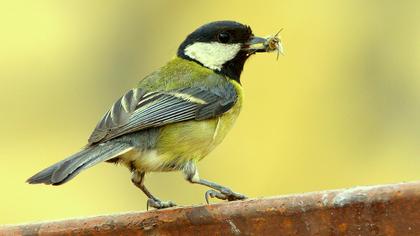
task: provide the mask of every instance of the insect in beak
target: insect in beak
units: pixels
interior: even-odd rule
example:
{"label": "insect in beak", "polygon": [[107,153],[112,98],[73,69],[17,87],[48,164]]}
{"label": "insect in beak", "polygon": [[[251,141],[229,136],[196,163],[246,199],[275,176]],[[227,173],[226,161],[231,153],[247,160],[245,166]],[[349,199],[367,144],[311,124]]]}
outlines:
{"label": "insect in beak", "polygon": [[249,41],[245,44],[246,46],[247,47],[244,49],[248,51],[248,55],[251,55],[257,52],[269,52],[276,51],[277,53],[277,61],[278,59],[280,54],[284,55],[284,52],[283,47],[280,40],[278,36],[279,34],[283,29],[280,29],[274,36],[270,36],[266,37],[265,38],[261,37],[252,36]]}
{"label": "insect in beak", "polygon": [[282,27],[274,36],[271,36],[267,37],[265,44],[266,48],[267,48],[267,52],[274,51],[278,52],[277,53],[277,61],[278,59],[280,54],[284,55],[284,51],[283,46],[281,43],[281,41],[278,36],[283,29]]}

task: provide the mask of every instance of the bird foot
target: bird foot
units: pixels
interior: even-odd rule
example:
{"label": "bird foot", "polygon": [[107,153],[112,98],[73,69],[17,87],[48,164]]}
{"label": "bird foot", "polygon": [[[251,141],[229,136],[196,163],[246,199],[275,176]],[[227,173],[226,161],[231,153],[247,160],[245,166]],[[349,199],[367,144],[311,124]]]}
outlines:
{"label": "bird foot", "polygon": [[205,198],[208,205],[209,203],[209,198],[216,198],[222,200],[234,201],[237,200],[243,200],[247,198],[246,196],[241,194],[237,193],[234,192],[229,189],[226,188],[221,190],[220,192],[215,190],[208,190],[205,194]]}
{"label": "bird foot", "polygon": [[150,198],[147,201],[147,209],[148,211],[149,207],[152,207],[156,209],[162,209],[176,206],[176,204],[174,202],[170,201],[162,201],[158,199],[154,199]]}

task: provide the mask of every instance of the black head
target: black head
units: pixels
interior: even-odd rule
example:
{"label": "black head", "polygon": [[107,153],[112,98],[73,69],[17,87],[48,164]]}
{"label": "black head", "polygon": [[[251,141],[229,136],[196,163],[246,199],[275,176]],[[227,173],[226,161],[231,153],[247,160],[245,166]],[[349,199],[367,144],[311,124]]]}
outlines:
{"label": "black head", "polygon": [[178,56],[182,58],[196,62],[216,72],[227,76],[232,79],[239,81],[239,78],[246,60],[252,53],[249,53],[249,43],[254,37],[250,27],[234,21],[216,21],[202,26],[190,34],[180,46],[178,50]]}

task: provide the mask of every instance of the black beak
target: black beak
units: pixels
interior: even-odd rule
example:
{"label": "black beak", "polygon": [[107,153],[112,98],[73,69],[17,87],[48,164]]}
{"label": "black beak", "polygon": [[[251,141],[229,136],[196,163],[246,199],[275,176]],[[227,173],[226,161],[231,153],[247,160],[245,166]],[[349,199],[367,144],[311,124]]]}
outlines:
{"label": "black beak", "polygon": [[245,44],[245,50],[255,52],[265,52],[267,40],[266,38],[251,36],[251,37]]}

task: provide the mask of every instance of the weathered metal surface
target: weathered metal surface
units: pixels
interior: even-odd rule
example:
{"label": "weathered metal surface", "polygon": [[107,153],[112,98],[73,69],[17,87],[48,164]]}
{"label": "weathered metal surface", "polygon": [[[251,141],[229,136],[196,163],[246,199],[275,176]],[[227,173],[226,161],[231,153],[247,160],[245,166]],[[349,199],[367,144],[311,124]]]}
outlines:
{"label": "weathered metal surface", "polygon": [[396,235],[420,235],[420,182],[368,187],[357,187],[349,189],[311,193],[234,202],[200,206],[176,208],[135,213],[131,213],[35,224],[8,226],[0,227],[0,235],[283,235]]}

